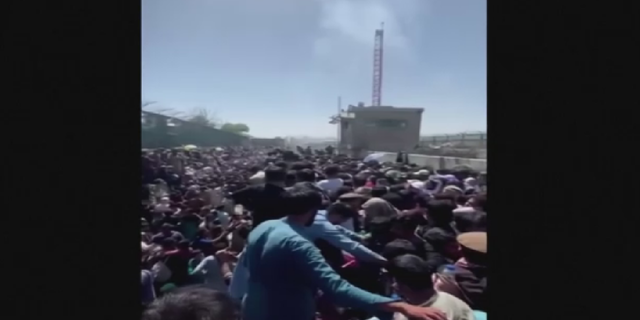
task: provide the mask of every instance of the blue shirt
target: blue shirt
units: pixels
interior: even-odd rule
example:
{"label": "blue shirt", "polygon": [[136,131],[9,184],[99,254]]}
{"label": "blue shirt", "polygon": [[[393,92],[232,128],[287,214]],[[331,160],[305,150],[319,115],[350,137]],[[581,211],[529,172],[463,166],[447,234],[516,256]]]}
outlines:
{"label": "blue shirt", "polygon": [[238,301],[238,302],[242,300],[247,291],[248,282],[249,276],[248,268],[246,267],[245,254],[244,250],[240,255],[237,263],[235,268],[234,268],[232,276],[229,287],[229,292],[230,296]]}
{"label": "blue shirt", "polygon": [[326,241],[337,248],[347,252],[351,254],[358,259],[365,261],[372,262],[378,261],[381,262],[386,262],[386,259],[361,244],[362,236],[341,226],[333,224],[326,219],[326,211],[322,210],[316,214],[313,224],[304,230],[304,235],[312,242],[318,239],[322,239]]}
{"label": "blue shirt", "polygon": [[[312,242],[318,239],[322,239],[334,246],[353,255],[355,257],[364,261],[379,261],[384,262],[387,260],[360,243],[362,237],[354,232],[338,225],[334,225],[326,219],[326,211],[322,210],[316,215],[312,225],[303,229],[303,236]],[[239,301],[241,300],[246,292],[247,284],[249,277],[249,272],[245,266],[245,256],[243,252],[234,270],[229,288],[229,292],[232,297]],[[281,219],[283,222],[286,218]]]}
{"label": "blue shirt", "polygon": [[313,319],[316,311],[315,300],[317,290],[321,290],[335,302],[345,306],[374,311],[377,304],[392,302],[392,299],[367,292],[352,285],[341,278],[325,261],[318,248],[303,235],[306,228],[291,223],[287,220],[271,220],[263,223],[250,233],[244,257],[249,271],[249,278],[246,295],[244,299],[242,312],[244,320]]}

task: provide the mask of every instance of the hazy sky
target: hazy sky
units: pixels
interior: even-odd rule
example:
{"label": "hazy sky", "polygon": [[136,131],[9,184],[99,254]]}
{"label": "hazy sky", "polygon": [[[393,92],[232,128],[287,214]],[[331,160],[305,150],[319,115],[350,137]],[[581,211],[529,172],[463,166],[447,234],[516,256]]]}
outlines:
{"label": "hazy sky", "polygon": [[425,109],[422,121],[422,134],[454,133],[464,131],[486,130],[486,1],[482,0],[142,0],[142,95],[144,101],[158,101],[152,108],[170,108],[188,113],[196,108],[207,108],[224,121],[247,123],[253,136],[268,137],[279,135],[336,136],[336,128],[328,123],[328,118],[336,112],[338,95],[342,97],[343,107],[360,102],[371,103],[374,30],[384,21],[384,61],[382,93],[382,104],[401,107],[420,107]]}

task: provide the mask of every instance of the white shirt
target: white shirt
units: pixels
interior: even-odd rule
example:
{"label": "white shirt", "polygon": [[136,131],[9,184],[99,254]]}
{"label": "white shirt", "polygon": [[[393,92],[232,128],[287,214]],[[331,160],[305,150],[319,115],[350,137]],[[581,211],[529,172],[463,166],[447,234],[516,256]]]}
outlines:
{"label": "white shirt", "polygon": [[342,179],[338,178],[331,178],[333,179],[328,179],[322,180],[317,183],[317,186],[322,189],[331,194],[335,193],[338,189],[342,187],[344,183]]}
{"label": "white shirt", "polygon": [[227,287],[220,267],[214,256],[207,256],[198,264],[193,271],[194,274],[201,273],[204,277],[204,282],[206,286],[212,289],[217,290],[223,292],[227,292],[228,288]]}
{"label": "white shirt", "polygon": [[[429,300],[419,306],[425,307],[431,307],[439,310],[445,313],[448,320],[474,320],[476,319],[472,309],[463,301],[452,295],[445,292],[438,292]],[[396,313],[394,316],[394,320],[408,320],[403,314]]]}

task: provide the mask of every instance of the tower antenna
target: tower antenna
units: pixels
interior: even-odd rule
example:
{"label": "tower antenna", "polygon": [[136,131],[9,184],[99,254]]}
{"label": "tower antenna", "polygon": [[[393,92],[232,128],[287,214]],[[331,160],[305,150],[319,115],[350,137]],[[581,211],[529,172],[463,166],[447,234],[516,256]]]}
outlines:
{"label": "tower antenna", "polygon": [[373,67],[373,77],[372,100],[372,106],[381,106],[381,94],[383,74],[383,52],[384,22],[382,22],[380,28],[380,29],[375,30],[374,46]]}

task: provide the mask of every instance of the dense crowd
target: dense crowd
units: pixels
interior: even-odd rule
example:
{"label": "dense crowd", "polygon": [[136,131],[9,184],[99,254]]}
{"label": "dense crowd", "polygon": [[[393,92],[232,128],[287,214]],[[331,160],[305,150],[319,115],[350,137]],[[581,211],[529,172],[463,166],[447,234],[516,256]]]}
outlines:
{"label": "dense crowd", "polygon": [[437,319],[462,320],[487,318],[486,174],[463,168],[452,170],[435,170],[408,163],[406,155],[400,153],[395,164],[351,158],[338,154],[331,148],[321,151],[298,148],[297,152],[271,148],[221,147],[142,150],[141,159],[142,172],[141,231],[141,295],[143,320],[266,320]]}

